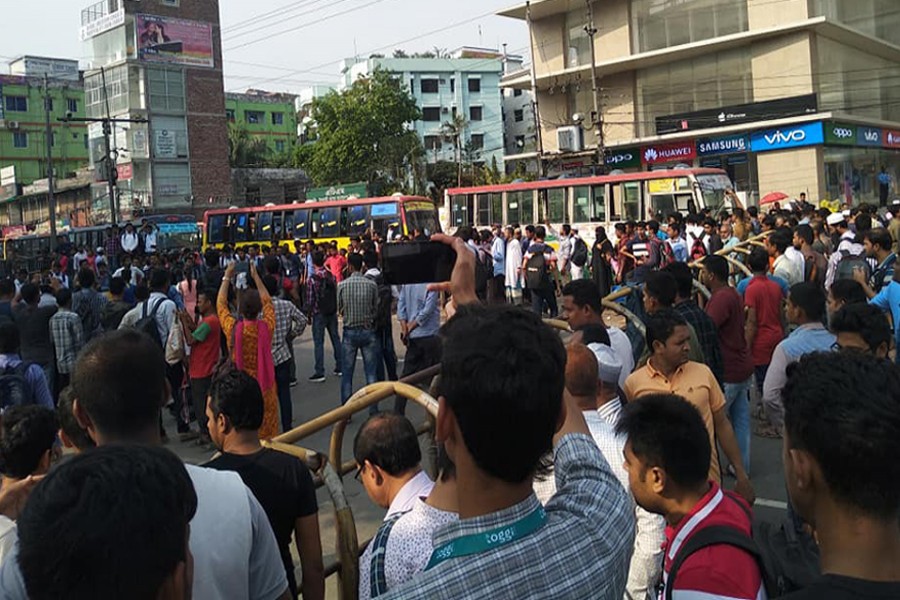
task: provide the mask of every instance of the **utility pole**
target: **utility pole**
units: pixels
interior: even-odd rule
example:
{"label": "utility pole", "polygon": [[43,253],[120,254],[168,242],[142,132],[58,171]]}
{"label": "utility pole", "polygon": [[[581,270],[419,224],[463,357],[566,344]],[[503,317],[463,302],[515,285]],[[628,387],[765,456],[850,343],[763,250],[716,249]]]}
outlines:
{"label": "utility pole", "polygon": [[537,175],[539,180],[544,176],[543,161],[543,148],[537,89],[535,54],[531,15],[530,0],[526,4],[526,21],[528,26],[530,55],[531,61],[531,81],[532,107],[535,126],[535,134],[538,157],[537,166]]}
{"label": "utility pole", "polygon": [[45,120],[45,132],[47,159],[48,189],[48,202],[51,240],[55,242],[57,235],[57,227],[54,174],[52,155],[52,151],[53,135],[51,123],[51,98],[49,90],[49,77],[46,73],[44,76],[44,98]]}
{"label": "utility pole", "polygon": [[595,126],[595,132],[597,143],[597,162],[600,166],[604,165],[605,159],[605,145],[602,116],[600,111],[599,92],[597,73],[595,49],[595,38],[597,30],[594,24],[592,5],[592,0],[586,0],[588,22],[584,29],[588,36],[590,41],[591,63],[592,97],[593,95],[593,113],[591,121],[592,125]]}

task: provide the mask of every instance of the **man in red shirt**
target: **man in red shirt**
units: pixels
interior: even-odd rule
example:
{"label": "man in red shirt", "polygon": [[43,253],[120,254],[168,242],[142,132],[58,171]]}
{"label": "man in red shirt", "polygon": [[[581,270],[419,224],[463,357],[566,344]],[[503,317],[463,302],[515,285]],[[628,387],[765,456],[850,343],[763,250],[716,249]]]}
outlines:
{"label": "man in red shirt", "polygon": [[751,356],[755,371],[756,381],[760,396],[772,355],[776,347],[784,338],[784,327],[782,318],[785,293],[781,286],[767,277],[768,265],[768,255],[763,248],[755,248],[748,258],[748,265],[753,274],[744,294],[744,305],[746,309],[746,339],[751,351]]}
{"label": "man in red shirt", "polygon": [[733,545],[714,544],[693,552],[684,559],[673,580],[669,574],[679,552],[696,533],[709,526],[729,526],[751,536],[750,507],[742,498],[724,490],[716,483],[708,480],[712,449],[704,423],[697,409],[679,396],[664,394],[650,394],[625,405],[616,430],[628,437],[624,452],[630,487],[637,504],[649,512],[663,515],[667,521],[663,581],[665,586],[672,588],[672,598],[712,598],[754,600],[766,598],[759,566],[752,555]]}
{"label": "man in red shirt", "polygon": [[749,475],[750,469],[750,437],[749,393],[753,372],[753,365],[745,336],[744,304],[738,292],[728,285],[729,265],[724,257],[712,254],[703,259],[700,279],[713,293],[706,306],[706,311],[716,326],[724,363],[724,392],[726,400],[726,410],[735,433],[744,463],[744,469]]}
{"label": "man in red shirt", "polygon": [[340,283],[344,278],[343,273],[347,266],[347,259],[338,252],[337,244],[335,244],[328,247],[328,256],[325,261],[325,266],[333,275],[337,283]]}
{"label": "man in red shirt", "polygon": [[206,414],[206,403],[214,369],[220,357],[221,341],[221,328],[213,298],[201,290],[197,296],[197,307],[200,313],[200,321],[196,323],[186,311],[179,311],[180,319],[186,333],[185,338],[191,349],[189,371],[189,376],[191,381],[192,401],[200,433],[198,444],[211,447],[211,439],[209,433]]}

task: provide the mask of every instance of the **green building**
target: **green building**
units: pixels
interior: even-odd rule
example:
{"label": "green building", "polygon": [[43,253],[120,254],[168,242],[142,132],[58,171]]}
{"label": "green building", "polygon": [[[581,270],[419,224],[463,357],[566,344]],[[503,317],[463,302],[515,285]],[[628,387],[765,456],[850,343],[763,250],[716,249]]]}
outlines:
{"label": "green building", "polygon": [[272,156],[292,151],[297,142],[298,128],[295,104],[296,96],[291,94],[265,92],[260,90],[248,90],[247,93],[226,93],[226,117],[228,122],[244,126],[252,137],[264,140]]}
{"label": "green building", "polygon": [[[0,195],[0,199],[6,199],[19,194],[18,187],[47,177],[45,112],[44,103],[44,78],[32,76],[0,75],[0,159],[0,167],[4,174]],[[76,170],[89,164],[86,123],[64,123],[57,120],[68,116],[83,119],[85,106],[83,82],[79,80],[55,78],[49,80],[49,93],[51,101],[52,154],[55,173],[58,178],[72,177]]]}

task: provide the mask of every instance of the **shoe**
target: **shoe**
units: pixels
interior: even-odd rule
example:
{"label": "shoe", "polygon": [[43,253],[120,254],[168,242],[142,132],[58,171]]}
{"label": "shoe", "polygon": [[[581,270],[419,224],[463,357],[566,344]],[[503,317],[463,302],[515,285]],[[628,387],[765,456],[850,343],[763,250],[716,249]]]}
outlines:
{"label": "shoe", "polygon": [[294,379],[295,380],[290,381],[290,387],[296,387],[298,384],[298,380]]}
{"label": "shoe", "polygon": [[333,371],[333,375],[338,377],[342,376],[342,372],[343,371],[336,369]]}
{"label": "shoe", "polygon": [[308,378],[309,383],[310,382],[317,383],[324,382],[326,379],[324,375],[313,375]]}

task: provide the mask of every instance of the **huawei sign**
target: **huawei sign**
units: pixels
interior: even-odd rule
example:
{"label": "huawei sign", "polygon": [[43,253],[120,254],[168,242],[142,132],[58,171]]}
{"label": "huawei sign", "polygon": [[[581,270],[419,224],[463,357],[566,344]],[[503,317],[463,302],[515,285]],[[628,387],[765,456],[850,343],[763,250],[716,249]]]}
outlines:
{"label": "huawei sign", "polygon": [[884,147],[893,148],[900,148],[900,131],[894,130],[884,129],[882,137]]}
{"label": "huawei sign", "polygon": [[693,141],[679,143],[646,147],[642,153],[642,157],[644,164],[651,164],[688,161],[696,158],[696,148]]}

